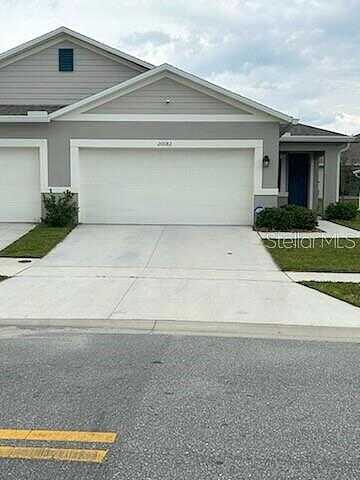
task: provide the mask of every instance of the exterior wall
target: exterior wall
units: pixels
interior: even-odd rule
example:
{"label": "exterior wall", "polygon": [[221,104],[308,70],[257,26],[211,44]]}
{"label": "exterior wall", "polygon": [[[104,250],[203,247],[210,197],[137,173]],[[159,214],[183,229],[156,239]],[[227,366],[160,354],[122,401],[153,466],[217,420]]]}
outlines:
{"label": "exterior wall", "polygon": [[0,124],[0,138],[41,138],[48,139],[49,159],[49,186],[70,186],[70,139],[176,139],[180,140],[193,139],[203,140],[210,139],[262,139],[264,143],[264,155],[269,155],[271,165],[263,170],[263,188],[277,188],[278,176],[279,146],[279,124],[267,122],[259,123],[210,122],[206,123],[198,122],[194,123],[160,122],[76,122],[54,121],[48,124]]}
{"label": "exterior wall", "polygon": [[[108,114],[248,114],[248,112],[239,109],[212,96],[208,95],[168,78],[163,78],[133,92],[120,97],[87,112],[87,113]],[[167,97],[171,103],[166,103]]]}
{"label": "exterior wall", "polygon": [[288,196],[283,195],[279,195],[278,198],[278,205],[276,206],[280,207],[284,206],[288,204]]}
{"label": "exterior wall", "polygon": [[[64,41],[0,68],[0,104],[47,104],[64,105],[69,104],[127,80],[143,72],[145,68],[133,65],[128,62],[120,63],[112,58],[110,54],[108,57],[70,41]],[[74,48],[74,72],[58,72],[58,48]]]}
{"label": "exterior wall", "polygon": [[278,196],[276,195],[262,196],[264,195],[255,195],[254,204],[254,208],[261,207],[267,208],[268,207],[277,207],[278,205]]}
{"label": "exterior wall", "polygon": [[323,152],[325,165],[324,170],[324,207],[331,203],[336,202],[338,198],[339,164],[340,159],[339,154],[342,148],[344,148],[344,144],[309,143],[308,144],[302,143],[288,143],[284,142],[280,144],[280,151],[297,152],[313,152],[318,153]]}

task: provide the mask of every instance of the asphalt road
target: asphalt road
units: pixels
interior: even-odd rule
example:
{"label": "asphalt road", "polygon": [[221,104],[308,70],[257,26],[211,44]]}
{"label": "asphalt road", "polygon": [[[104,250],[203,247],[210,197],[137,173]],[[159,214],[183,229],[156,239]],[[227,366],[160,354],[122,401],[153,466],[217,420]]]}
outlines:
{"label": "asphalt road", "polygon": [[[22,480],[105,479],[109,480],[244,479],[317,479],[360,479],[360,397],[359,393],[360,365],[359,344],[346,344],[179,336],[102,334],[85,331],[63,331],[35,330],[31,333],[13,329],[1,329],[0,337],[0,428],[29,428],[66,430],[113,431],[119,433],[116,443],[110,446],[107,458],[103,464],[26,460],[0,459],[0,478]],[[1,441],[0,444],[19,445],[19,442]]]}

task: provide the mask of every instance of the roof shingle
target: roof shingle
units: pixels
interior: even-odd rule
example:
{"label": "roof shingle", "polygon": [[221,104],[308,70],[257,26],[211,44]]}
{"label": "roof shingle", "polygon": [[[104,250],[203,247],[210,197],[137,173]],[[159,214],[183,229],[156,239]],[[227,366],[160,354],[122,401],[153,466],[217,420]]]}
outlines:
{"label": "roof shingle", "polygon": [[0,115],[26,115],[28,111],[45,111],[51,113],[63,107],[63,105],[0,105]]}
{"label": "roof shingle", "polygon": [[299,123],[298,124],[292,125],[290,127],[288,131],[289,132],[290,132],[292,136],[347,136],[345,135],[340,133],[327,130],[307,125]]}

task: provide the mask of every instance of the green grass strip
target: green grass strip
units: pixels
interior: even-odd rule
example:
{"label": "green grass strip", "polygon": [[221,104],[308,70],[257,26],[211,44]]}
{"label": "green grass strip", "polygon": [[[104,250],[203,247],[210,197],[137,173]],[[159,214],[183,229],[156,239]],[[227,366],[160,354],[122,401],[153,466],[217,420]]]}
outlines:
{"label": "green grass strip", "polygon": [[288,239],[264,240],[264,244],[281,270],[286,271],[330,272],[341,273],[360,273],[360,239],[342,239],[334,238],[330,240],[323,238],[317,239]]}
{"label": "green grass strip", "polygon": [[360,283],[340,282],[325,282],[307,281],[300,283],[306,286],[319,291],[328,295],[356,306],[360,308]]}
{"label": "green grass strip", "polygon": [[66,237],[73,227],[51,227],[41,224],[36,226],[30,231],[8,246],[0,252],[0,257],[31,258],[41,258],[51,251],[54,247]]}

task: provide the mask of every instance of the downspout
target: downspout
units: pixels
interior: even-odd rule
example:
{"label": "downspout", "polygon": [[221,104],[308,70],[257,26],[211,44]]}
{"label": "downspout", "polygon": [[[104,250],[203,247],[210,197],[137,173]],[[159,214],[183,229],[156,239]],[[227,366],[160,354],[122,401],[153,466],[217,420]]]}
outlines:
{"label": "downspout", "polygon": [[344,147],[338,151],[337,164],[337,171],[336,190],[336,202],[340,201],[339,200],[340,195],[340,177],[341,161],[341,157],[342,153],[344,153],[350,149],[351,143],[349,143],[351,142],[347,143],[345,147]]}

